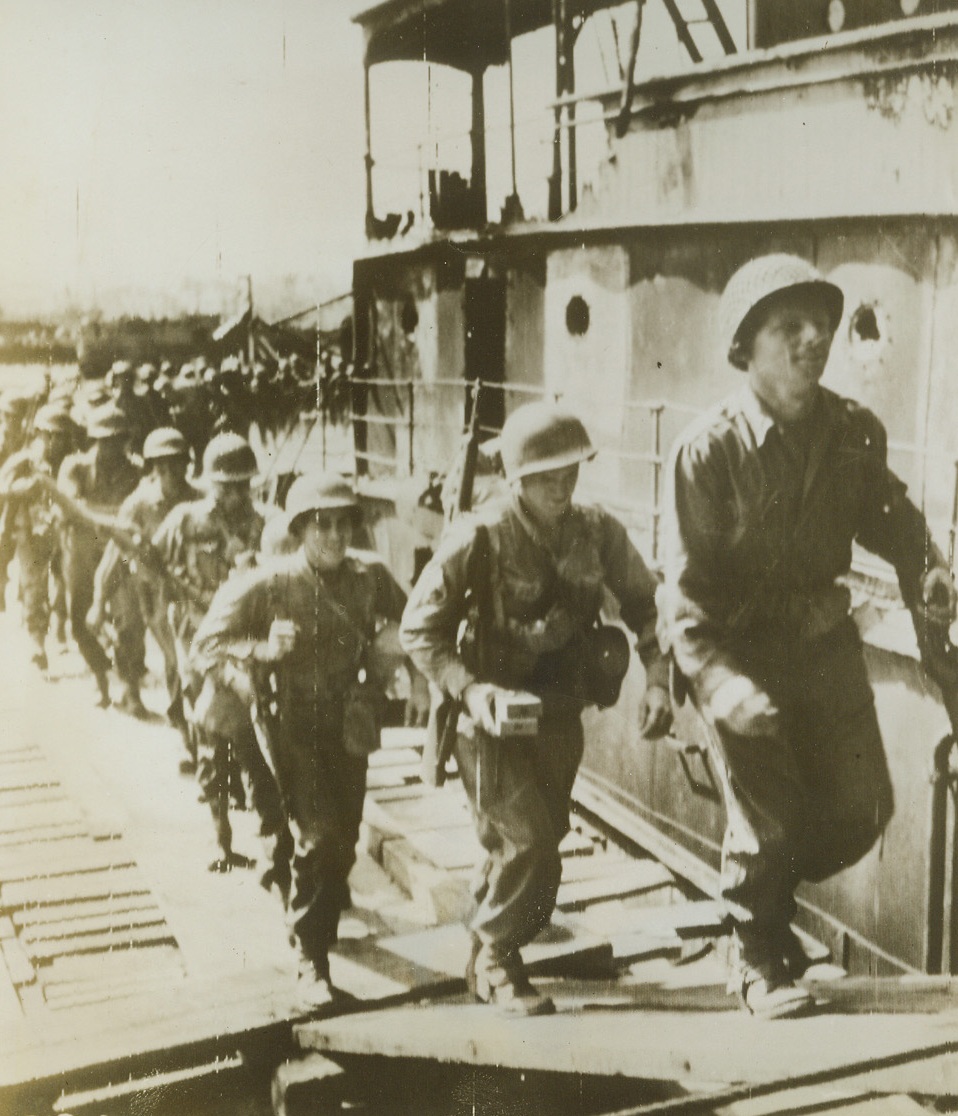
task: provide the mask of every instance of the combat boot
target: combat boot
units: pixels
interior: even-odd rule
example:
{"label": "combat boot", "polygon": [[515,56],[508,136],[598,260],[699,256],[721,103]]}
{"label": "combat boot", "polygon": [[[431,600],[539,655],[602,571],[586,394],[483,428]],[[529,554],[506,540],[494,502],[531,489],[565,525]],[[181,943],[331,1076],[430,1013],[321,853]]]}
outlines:
{"label": "combat boot", "polygon": [[496,1007],[502,1014],[513,1016],[538,1016],[554,1014],[556,1010],[553,1000],[536,989],[529,980],[518,951],[514,951],[504,957],[497,956],[495,948],[490,946],[481,946],[475,964],[475,996],[480,1001]]}
{"label": "combat boot", "polygon": [[778,949],[780,943],[776,939],[767,943],[756,937],[744,936],[737,931],[732,936],[727,991],[738,998],[741,1008],[755,1017],[768,1020],[795,1018],[811,1013],[817,1006],[811,993],[796,984]]}

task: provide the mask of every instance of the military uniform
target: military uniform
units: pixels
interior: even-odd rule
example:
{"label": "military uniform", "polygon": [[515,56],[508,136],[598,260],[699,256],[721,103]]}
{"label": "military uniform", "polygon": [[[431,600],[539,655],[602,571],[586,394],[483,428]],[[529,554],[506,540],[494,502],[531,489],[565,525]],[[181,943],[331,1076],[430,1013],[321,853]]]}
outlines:
{"label": "military uniform", "polygon": [[[807,373],[804,387],[811,409],[794,421],[782,421],[755,391],[765,383],[761,366],[739,393],[695,422],[677,441],[669,466],[663,512],[664,582],[658,599],[664,637],[697,706],[712,729],[714,755],[723,782],[728,816],[723,847],[721,893],[736,927],[743,962],[730,985],[742,994],[746,1008],[771,1017],[799,1013],[810,1001],[791,979],[804,964],[788,926],[795,912],[794,890],[801,880],[820,881],[860,859],[877,840],[893,812],[892,789],[859,635],[850,614],[850,593],[845,583],[856,541],[894,565],[906,603],[915,608],[928,567],[946,564],[932,543],[924,519],[888,467],[886,431],[871,411],[822,387]],[[729,361],[746,371],[751,369],[746,324],[755,307],[788,295],[782,320],[797,338],[803,328],[818,348],[801,350],[790,337],[792,369],[810,350],[823,367],[820,314],[828,312],[832,333],[841,317],[841,293],[801,260],[777,255],[751,262],[730,282],[723,304]],[[791,373],[783,361],[774,373],[779,382]]]}
{"label": "military uniform", "polygon": [[[516,497],[483,507],[475,516],[455,524],[413,588],[401,628],[402,646],[420,670],[444,693],[457,697],[478,677],[457,648],[457,633],[468,612],[470,556],[479,524],[488,531],[495,619],[490,638],[491,675],[479,680],[543,695],[543,716],[534,738],[495,739],[462,714],[454,753],[487,859],[476,893],[477,907],[470,926],[478,942],[509,969],[521,948],[551,921],[561,874],[559,844],[568,829],[571,790],[583,751],[582,702],[566,695],[576,686],[572,676],[545,692],[536,686],[536,666],[545,655],[574,649],[596,622],[607,590],[617,599],[624,623],[638,636],[638,649],[650,683],[665,685],[667,674],[655,637],[655,581],[620,522],[599,508],[573,504],[563,519],[557,541],[550,546]],[[575,653],[565,659],[574,672]]]}
{"label": "military uniform", "polygon": [[[61,528],[62,569],[66,591],[68,612],[73,636],[84,659],[98,681],[103,700],[107,700],[106,677],[110,661],[94,634],[87,625],[87,613],[93,601],[95,572],[106,546],[91,526],[64,519]],[[57,480],[58,486],[67,495],[82,502],[94,513],[115,515],[120,505],[139,483],[139,472],[124,455],[108,468],[103,468],[95,445],[90,450],[69,455],[62,463]],[[112,615],[118,661],[122,661],[128,643],[135,645],[138,618],[126,602],[120,602]]]}
{"label": "military uniform", "polygon": [[721,684],[744,673],[769,693],[783,716],[781,730],[757,743],[720,728],[717,739],[731,808],[723,853],[722,893],[739,923],[769,929],[788,925],[794,912],[793,890],[800,880],[822,880],[863,856],[892,816],[892,790],[858,634],[850,615],[850,592],[838,579],[849,573],[853,540],[895,565],[907,600],[915,601],[928,556],[935,555],[922,516],[906,497],[904,485],[887,469],[885,429],[871,412],[822,388],[806,454],[799,453],[748,387],[741,394],[700,422],[678,441],[670,471],[672,493],[664,517],[665,581],[659,603],[672,652],[700,708],[708,714],[710,700]]}
{"label": "military uniform", "polygon": [[189,590],[172,602],[170,614],[177,653],[183,697],[188,701],[187,715],[195,734],[197,776],[213,814],[221,844],[228,849],[232,843],[228,811],[229,792],[242,797],[238,772],[251,753],[251,730],[237,714],[236,703],[223,690],[213,694],[213,679],[205,681],[189,660],[195,632],[219,586],[236,570],[253,562],[265,519],[252,505],[240,516],[228,516],[210,494],[199,500],[177,506],[164,520],[152,541],[172,572]]}
{"label": "military uniform", "polygon": [[15,483],[37,473],[52,477],[53,470],[37,444],[12,455],[0,469],[0,498],[4,498],[4,531],[11,531],[19,570],[19,587],[24,624],[35,648],[34,661],[46,668],[45,642],[51,611],[50,586],[51,565],[58,547],[57,516],[50,497],[33,491],[28,497],[16,496]]}
{"label": "military uniform", "polygon": [[[277,710],[270,734],[273,766],[293,842],[288,851],[292,885],[287,897],[288,921],[305,955],[323,971],[329,946],[335,941],[340,911],[349,905],[348,875],[354,863],[366,785],[367,748],[353,749],[344,738],[344,716],[379,621],[399,619],[406,597],[381,561],[371,554],[350,551],[336,572],[318,574],[301,550],[228,582],[219,591],[195,636],[194,663],[204,672],[227,659],[243,663],[257,676],[259,692],[271,695]],[[292,652],[278,662],[269,666],[252,661],[254,644],[266,639],[273,620],[292,620],[298,630]],[[369,678],[375,700],[389,680]]]}
{"label": "military uniform", "polygon": [[[110,541],[95,575],[95,600],[116,602],[122,597],[125,603],[120,607],[131,616],[127,655],[117,664],[121,674],[135,693],[144,670],[145,634],[147,629],[151,632],[163,656],[171,722],[180,725],[183,717],[176,647],[168,614],[166,593],[158,579],[141,570],[135,576],[129,572],[123,555],[115,542]],[[179,504],[196,500],[200,494],[186,480],[172,497],[164,496],[158,477],[152,475],[143,478],[137,487],[120,506],[117,517],[124,526],[129,526],[148,544],[170,511]]]}

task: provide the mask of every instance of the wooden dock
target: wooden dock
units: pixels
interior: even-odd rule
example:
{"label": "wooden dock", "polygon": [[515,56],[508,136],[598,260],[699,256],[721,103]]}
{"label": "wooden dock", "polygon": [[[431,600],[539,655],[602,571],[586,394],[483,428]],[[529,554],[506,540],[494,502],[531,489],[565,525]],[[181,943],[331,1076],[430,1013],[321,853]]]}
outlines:
{"label": "wooden dock", "polygon": [[[708,1093],[731,1098],[722,1110],[742,1116],[805,1110],[855,1112],[878,1097],[889,1107],[860,1112],[907,1112],[915,1097],[958,1097],[958,1008],[952,979],[852,980],[826,964],[812,968],[812,987],[829,1008],[817,1018],[763,1025],[740,1014],[724,990],[724,972],[711,942],[722,926],[719,910],[654,860],[628,851],[579,816],[563,845],[563,877],[554,924],[525,954],[531,970],[547,987],[560,1010],[552,1019],[504,1020],[466,997],[462,973],[469,940],[463,925],[479,851],[461,786],[428,789],[419,780],[421,732],[393,729],[372,761],[359,860],[351,881],[354,900],[332,963],[334,980],[355,998],[337,1018],[308,1019],[297,1004],[294,963],[277,898],[264,893],[253,870],[216,876],[205,869],[215,852],[211,824],[193,781],[177,773],[178,745],[172,730],[95,708],[93,687],[71,652],[53,655],[48,679],[29,666],[26,648],[9,616],[0,618],[4,682],[0,704],[7,730],[0,745],[0,990],[0,1112],[95,1111],[97,1104],[202,1074],[226,1076],[242,1065],[281,1066],[274,1091],[276,1111],[285,1112],[289,1087],[342,1088],[367,1061],[380,1073],[429,1064],[455,1070],[626,1082],[675,1099]],[[256,852],[251,815],[236,814],[237,848]]]}

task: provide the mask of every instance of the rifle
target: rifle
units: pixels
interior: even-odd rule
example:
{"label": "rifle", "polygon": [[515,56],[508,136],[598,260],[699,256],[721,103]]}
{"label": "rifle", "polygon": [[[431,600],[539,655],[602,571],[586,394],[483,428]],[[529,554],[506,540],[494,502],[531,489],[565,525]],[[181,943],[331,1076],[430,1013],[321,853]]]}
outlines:
{"label": "rifle", "polygon": [[[470,587],[466,601],[471,597],[477,620],[472,642],[475,667],[482,674],[488,657],[487,636],[492,614],[489,531],[480,526],[467,562],[467,583]],[[460,699],[444,694],[431,705],[427,733],[427,740],[422,759],[422,777],[429,786],[443,786],[446,776],[446,766],[456,740],[459,716],[465,707]],[[450,490],[454,496],[446,513],[446,523],[471,510],[480,441],[479,408],[481,381],[475,381],[473,388],[469,422],[459,454],[459,472]]]}
{"label": "rifle", "polygon": [[192,584],[169,569],[160,552],[133,527],[125,525],[116,517],[93,511],[84,504],[61,490],[53,478],[41,473],[33,473],[35,482],[63,512],[67,519],[93,529],[114,542],[118,549],[132,560],[133,573],[141,572],[159,580],[171,595],[205,609],[207,604]]}

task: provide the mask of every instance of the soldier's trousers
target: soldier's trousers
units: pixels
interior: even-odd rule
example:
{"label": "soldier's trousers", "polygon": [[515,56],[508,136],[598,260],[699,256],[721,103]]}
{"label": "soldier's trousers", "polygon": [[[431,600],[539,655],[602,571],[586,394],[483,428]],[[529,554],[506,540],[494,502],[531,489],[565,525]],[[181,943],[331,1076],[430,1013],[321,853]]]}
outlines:
{"label": "soldier's trousers", "polygon": [[560,842],[568,830],[572,788],[583,751],[583,731],[578,711],[544,717],[536,737],[498,740],[476,730],[474,735],[459,734],[456,745],[457,764],[471,807],[478,837],[488,856],[475,890],[476,908],[469,928],[495,955],[504,958],[531,941],[551,920],[561,879]]}
{"label": "soldier's trousers", "polygon": [[831,633],[808,645],[757,635],[739,648],[748,673],[771,695],[781,713],[781,730],[773,735],[753,739],[718,730],[712,731],[713,749],[725,793],[727,824],[723,845],[721,893],[731,915],[747,940],[768,941],[788,925],[795,912],[794,892],[800,881],[821,881],[858,861],[873,846],[893,813],[893,792],[858,633],[850,617]]}
{"label": "soldier's trousers", "polygon": [[250,805],[259,818],[261,837],[271,844],[283,830],[283,818],[276,784],[257,746],[251,725],[226,734],[197,727],[197,778],[212,815],[218,844],[226,853],[232,850],[232,828],[229,812],[231,798],[245,799],[248,785]]}
{"label": "soldier's trousers", "polygon": [[17,536],[17,546],[16,550],[19,569],[20,592],[25,626],[30,635],[41,647],[44,643],[49,624],[50,612],[50,565],[56,542],[53,532],[39,533],[20,529]]}
{"label": "soldier's trousers", "polygon": [[168,715],[172,723],[180,727],[183,721],[183,701],[175,638],[161,590],[149,582],[138,579],[136,586],[139,609],[143,624],[152,635],[163,656],[165,681],[168,695]]}
{"label": "soldier's trousers", "polygon": [[103,549],[92,535],[71,528],[65,533],[62,547],[64,580],[67,600],[67,609],[73,636],[83,658],[94,675],[100,678],[106,675],[110,664],[109,659],[94,634],[87,625],[86,617],[93,600],[95,574]]}
{"label": "soldier's trousers", "polygon": [[128,690],[138,694],[140,682],[145,671],[145,626],[140,606],[136,583],[132,575],[127,574],[119,579],[109,596],[108,608],[113,630],[110,648],[116,673]]}
{"label": "soldier's trousers", "polygon": [[334,702],[326,709],[307,708],[305,716],[291,715],[283,727],[279,771],[284,807],[292,840],[290,855],[291,887],[287,904],[287,922],[303,955],[323,967],[330,947],[336,940],[341,912],[351,904],[348,878],[355,862],[366,787],[367,757],[347,754],[342,744],[342,710],[339,702]]}

